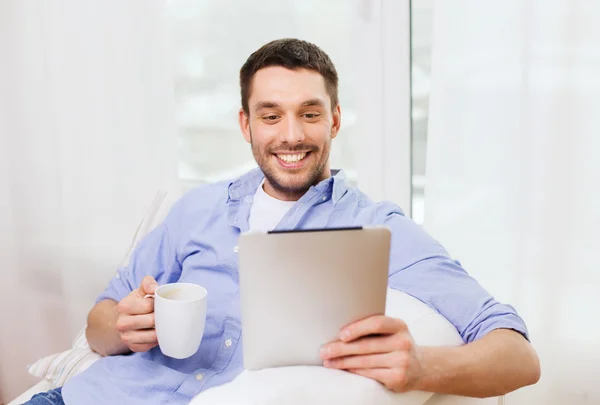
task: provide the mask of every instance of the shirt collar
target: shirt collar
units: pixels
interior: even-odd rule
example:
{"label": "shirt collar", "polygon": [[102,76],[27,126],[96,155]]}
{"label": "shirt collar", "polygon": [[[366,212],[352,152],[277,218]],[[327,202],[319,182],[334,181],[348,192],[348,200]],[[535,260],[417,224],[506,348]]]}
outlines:
{"label": "shirt collar", "polygon": [[[229,199],[234,201],[243,199],[254,194],[264,179],[264,175],[260,168],[255,168],[230,183],[228,191]],[[342,170],[331,170],[331,177],[322,181],[313,187],[319,191],[328,194],[335,204],[338,202],[348,189],[345,172]]]}

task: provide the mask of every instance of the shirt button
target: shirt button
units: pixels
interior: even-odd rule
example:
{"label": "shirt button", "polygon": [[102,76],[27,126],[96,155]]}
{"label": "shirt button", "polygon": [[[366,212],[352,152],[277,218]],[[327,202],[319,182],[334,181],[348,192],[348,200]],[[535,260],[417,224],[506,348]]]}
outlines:
{"label": "shirt button", "polygon": [[233,250],[236,254],[237,253],[239,252],[239,247],[237,246],[235,246]]}
{"label": "shirt button", "polygon": [[197,381],[201,381],[204,377],[204,375],[205,374],[202,373],[198,374],[195,376]]}
{"label": "shirt button", "polygon": [[230,347],[232,345],[232,341],[231,339],[227,339],[225,342],[225,346],[228,347]]}
{"label": "shirt button", "polygon": [[322,201],[326,201],[327,197],[325,196],[323,196],[322,199]]}

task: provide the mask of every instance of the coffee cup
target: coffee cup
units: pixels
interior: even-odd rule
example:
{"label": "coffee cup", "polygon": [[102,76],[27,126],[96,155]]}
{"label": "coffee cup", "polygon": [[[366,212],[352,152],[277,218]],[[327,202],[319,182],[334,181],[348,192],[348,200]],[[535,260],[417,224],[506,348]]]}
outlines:
{"label": "coffee cup", "polygon": [[177,359],[188,358],[196,353],[201,343],[205,327],[207,308],[207,290],[200,285],[188,283],[170,283],[158,287],[152,296],[154,300],[155,327],[159,348],[164,355]]}

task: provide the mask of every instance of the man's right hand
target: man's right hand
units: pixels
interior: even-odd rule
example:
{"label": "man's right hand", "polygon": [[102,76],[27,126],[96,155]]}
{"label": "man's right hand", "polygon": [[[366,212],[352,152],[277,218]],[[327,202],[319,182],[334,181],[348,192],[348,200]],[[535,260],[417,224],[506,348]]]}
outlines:
{"label": "man's right hand", "polygon": [[155,329],[154,310],[154,298],[145,298],[146,295],[154,293],[158,285],[153,276],[145,276],[139,288],[133,291],[119,302],[117,306],[118,317],[116,323],[116,328],[119,334],[121,341],[133,352],[145,352],[155,347],[158,343]]}

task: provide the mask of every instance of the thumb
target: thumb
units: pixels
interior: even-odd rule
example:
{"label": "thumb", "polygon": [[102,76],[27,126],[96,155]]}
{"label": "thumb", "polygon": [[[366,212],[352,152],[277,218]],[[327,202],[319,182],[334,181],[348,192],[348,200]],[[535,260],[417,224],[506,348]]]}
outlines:
{"label": "thumb", "polygon": [[147,275],[148,276],[145,276],[138,290],[141,297],[143,297],[148,294],[154,294],[155,290],[159,287],[155,279],[151,276]]}

